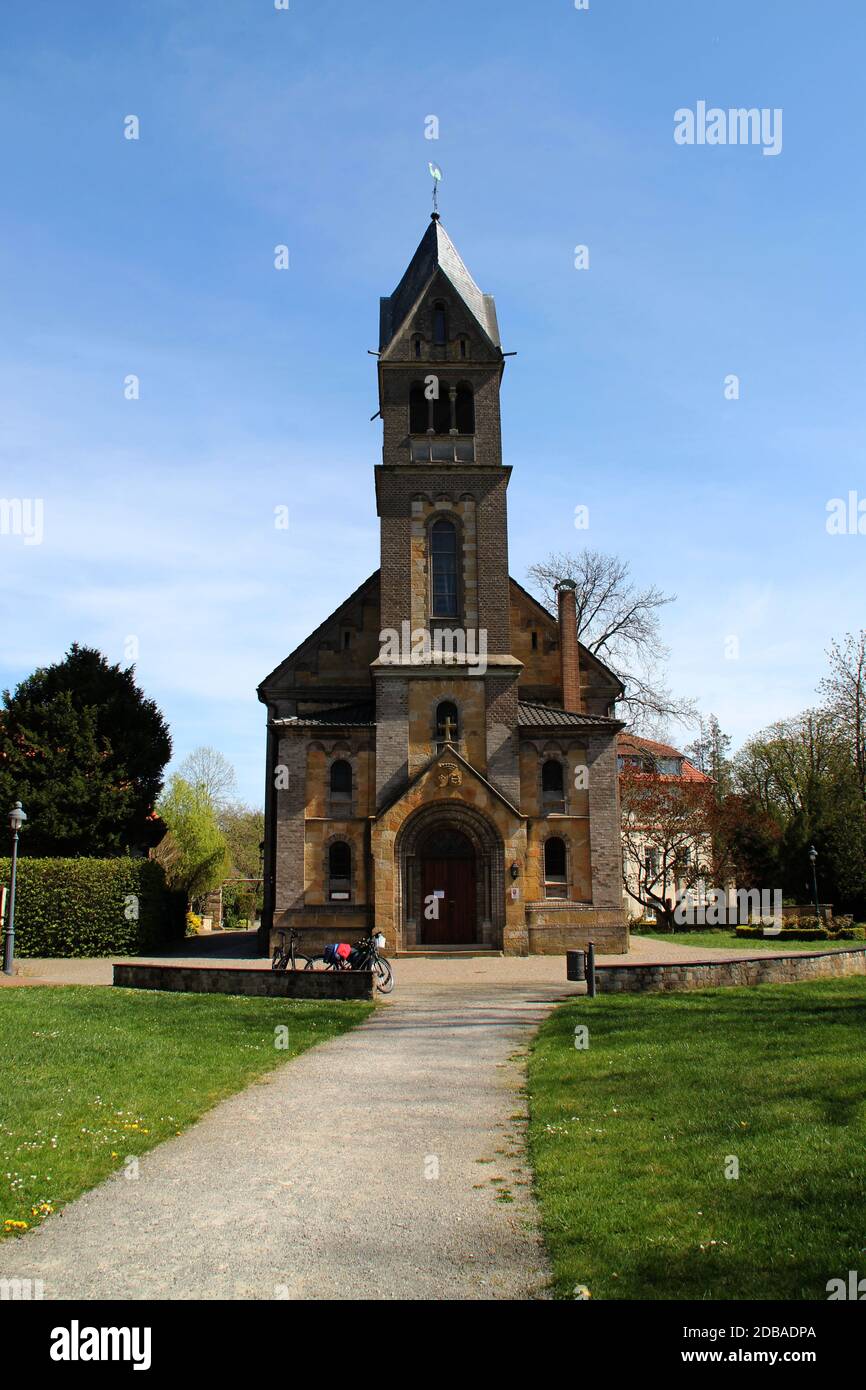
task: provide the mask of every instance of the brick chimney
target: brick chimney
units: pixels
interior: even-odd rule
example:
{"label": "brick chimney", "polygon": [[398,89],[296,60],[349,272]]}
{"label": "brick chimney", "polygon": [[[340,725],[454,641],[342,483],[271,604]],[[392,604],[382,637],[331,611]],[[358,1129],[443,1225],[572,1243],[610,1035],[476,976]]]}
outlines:
{"label": "brick chimney", "polygon": [[575,589],[577,584],[571,580],[562,580],[557,584],[559,637],[561,658],[562,690],[563,710],[578,713],[582,711]]}

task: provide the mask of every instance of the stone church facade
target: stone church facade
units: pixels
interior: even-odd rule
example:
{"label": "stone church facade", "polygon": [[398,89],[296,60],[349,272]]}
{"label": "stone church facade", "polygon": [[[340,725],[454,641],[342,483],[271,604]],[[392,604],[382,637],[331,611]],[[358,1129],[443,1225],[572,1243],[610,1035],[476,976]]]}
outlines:
{"label": "stone church facade", "polygon": [[502,462],[499,397],[504,365],[493,298],[479,290],[435,214],[394,294],[381,301],[378,382],[383,434],[382,462],[373,468],[381,538],[381,566],[262,682],[257,693],[268,709],[263,950],[274,930],[295,925],[311,948],[361,935],[375,926],[387,937],[387,951],[486,949],[514,954],[558,952],[594,940],[603,951],[628,950],[621,877],[615,702],[623,690],[617,677],[577,642],[574,590],[561,585],[556,618],[507,574],[507,496],[510,468]]}

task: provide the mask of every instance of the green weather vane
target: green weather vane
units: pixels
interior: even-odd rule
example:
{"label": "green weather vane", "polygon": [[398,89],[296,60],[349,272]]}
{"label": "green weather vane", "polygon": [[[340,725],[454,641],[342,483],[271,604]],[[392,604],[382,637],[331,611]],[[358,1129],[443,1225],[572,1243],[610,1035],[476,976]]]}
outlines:
{"label": "green weather vane", "polygon": [[433,201],[433,213],[438,216],[438,185],[443,176],[440,168],[436,163],[428,162],[428,169],[433,181],[432,199]]}

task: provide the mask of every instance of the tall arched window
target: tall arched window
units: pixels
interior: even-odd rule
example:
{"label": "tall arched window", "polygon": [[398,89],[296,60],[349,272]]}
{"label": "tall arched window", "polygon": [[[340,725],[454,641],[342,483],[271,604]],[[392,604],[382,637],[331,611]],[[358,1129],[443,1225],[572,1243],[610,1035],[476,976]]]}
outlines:
{"label": "tall arched window", "polygon": [[474,401],[472,388],[466,383],[461,383],[457,385],[456,396],[456,430],[462,434],[473,434],[475,430]]}
{"label": "tall arched window", "polygon": [[433,303],[433,341],[435,345],[442,346],[446,344],[447,340],[447,321],[446,308],[443,301],[438,300]]}
{"label": "tall arched window", "polygon": [[332,900],[349,900],[351,896],[351,850],[348,842],[338,841],[329,845],[328,858],[329,897]]}
{"label": "tall arched window", "polygon": [[431,617],[454,618],[459,617],[458,590],[458,546],[457,527],[450,521],[440,517],[429,530],[430,566]]}
{"label": "tall arched window", "polygon": [[567,898],[566,862],[566,851],[564,841],[558,837],[551,837],[546,840],[544,847],[544,894],[546,898]]}
{"label": "tall arched window", "polygon": [[423,383],[417,382],[410,387],[409,404],[409,428],[411,434],[421,434],[427,432],[429,420],[429,404],[426,398]]}
{"label": "tall arched window", "polygon": [[459,738],[459,720],[457,706],[453,701],[443,701],[437,706],[436,717],[436,731],[438,739],[456,742]]}
{"label": "tall arched window", "polygon": [[352,770],[349,761],[345,759],[338,759],[332,763],[330,770],[330,793],[332,801],[351,801],[352,793]]}
{"label": "tall arched window", "polygon": [[558,759],[550,758],[545,761],[542,767],[542,798],[545,810],[564,810],[564,775],[562,762]]}

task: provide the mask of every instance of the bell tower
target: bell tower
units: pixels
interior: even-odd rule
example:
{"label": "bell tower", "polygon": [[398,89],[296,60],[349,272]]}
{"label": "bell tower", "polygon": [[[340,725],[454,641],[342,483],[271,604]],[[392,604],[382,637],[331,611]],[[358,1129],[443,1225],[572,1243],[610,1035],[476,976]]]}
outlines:
{"label": "bell tower", "polygon": [[382,462],[375,468],[377,505],[381,532],[381,650],[372,668],[376,686],[377,804],[383,806],[444,743],[454,748],[516,805],[519,800],[519,764],[517,742],[517,679],[522,666],[510,653],[510,629],[506,494],[510,471],[502,462],[499,396],[504,364],[493,297],[480,291],[435,212],[407,269],[391,297],[381,299],[378,374],[380,412],[383,424]]}

